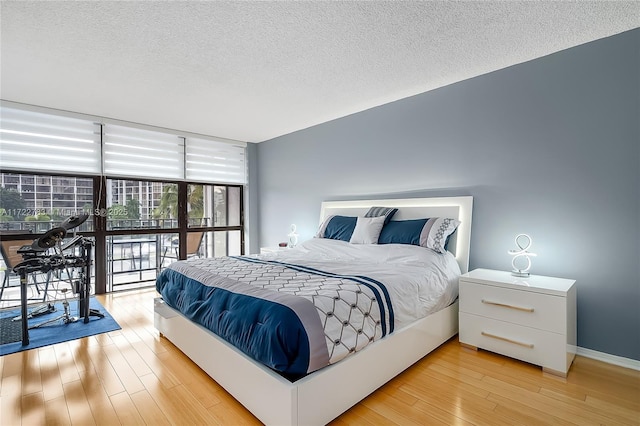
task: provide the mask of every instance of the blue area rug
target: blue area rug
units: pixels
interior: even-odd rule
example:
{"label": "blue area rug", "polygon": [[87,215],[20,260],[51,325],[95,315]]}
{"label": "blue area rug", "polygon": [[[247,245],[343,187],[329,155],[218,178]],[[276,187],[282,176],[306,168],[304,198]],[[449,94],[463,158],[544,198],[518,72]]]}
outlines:
{"label": "blue area rug", "polygon": [[[11,319],[20,316],[20,308],[0,311],[0,325],[3,329],[0,335],[0,356],[59,343],[93,335],[121,329],[119,325],[96,299],[91,296],[89,305],[91,309],[98,309],[105,317],[89,316],[90,320],[86,325],[81,317],[77,322],[65,324],[62,319],[50,323],[38,328],[29,329],[29,345],[22,346],[21,337],[21,321],[11,321]],[[54,304],[56,311],[31,318],[28,323],[30,327],[60,316],[64,313],[62,301]],[[69,301],[70,315],[79,317],[78,299]],[[40,305],[29,306],[28,312],[31,312],[33,308]],[[18,341],[14,341],[16,328],[18,335]]]}

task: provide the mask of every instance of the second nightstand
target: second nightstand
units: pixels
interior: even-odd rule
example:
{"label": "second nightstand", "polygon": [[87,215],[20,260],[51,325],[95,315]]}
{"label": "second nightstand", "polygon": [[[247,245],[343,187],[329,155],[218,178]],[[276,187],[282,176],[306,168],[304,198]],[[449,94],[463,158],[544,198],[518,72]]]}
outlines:
{"label": "second nightstand", "polygon": [[459,339],[462,344],[475,348],[482,348],[541,366],[544,370],[557,375],[566,376],[575,355],[577,330],[576,325],[576,289],[574,280],[532,275],[526,278],[513,277],[509,272],[482,269],[477,269],[461,276],[459,282],[460,307],[459,312]]}
{"label": "second nightstand", "polygon": [[285,247],[273,246],[271,247],[261,247],[260,250],[260,254],[266,254],[273,253],[277,252],[281,250],[286,250],[289,248]]}

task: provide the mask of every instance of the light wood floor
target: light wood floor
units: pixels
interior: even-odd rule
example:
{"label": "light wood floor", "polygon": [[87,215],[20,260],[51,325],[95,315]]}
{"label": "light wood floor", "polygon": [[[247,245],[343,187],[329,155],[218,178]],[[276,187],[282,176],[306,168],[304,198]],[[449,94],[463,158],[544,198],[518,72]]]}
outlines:
{"label": "light wood floor", "polygon": [[[260,424],[255,418],[153,328],[152,299],[157,295],[153,289],[97,297],[122,326],[122,330],[16,354],[0,357],[0,425],[131,425]],[[334,421],[333,425],[427,425],[436,424],[515,425],[602,425],[640,425],[640,373],[577,356],[566,380],[543,373],[540,368],[483,351],[474,352],[460,347],[455,337]]]}

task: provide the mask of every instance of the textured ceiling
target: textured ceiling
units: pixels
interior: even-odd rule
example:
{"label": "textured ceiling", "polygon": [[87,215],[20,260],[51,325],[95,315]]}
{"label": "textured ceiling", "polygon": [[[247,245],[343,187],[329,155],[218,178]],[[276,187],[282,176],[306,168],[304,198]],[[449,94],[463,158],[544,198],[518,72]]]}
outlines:
{"label": "textured ceiling", "polygon": [[502,68],[640,26],[640,2],[459,1],[273,2],[149,2],[1,1],[1,54],[0,99],[15,101],[243,141],[258,142]]}

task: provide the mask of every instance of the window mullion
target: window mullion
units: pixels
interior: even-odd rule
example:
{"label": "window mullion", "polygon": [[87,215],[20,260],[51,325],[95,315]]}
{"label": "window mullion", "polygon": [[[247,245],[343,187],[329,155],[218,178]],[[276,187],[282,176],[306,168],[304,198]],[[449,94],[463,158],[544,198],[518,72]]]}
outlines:
{"label": "window mullion", "polygon": [[188,186],[187,182],[181,181],[183,182],[178,182],[178,216],[179,238],[179,259],[186,259],[187,255],[187,234],[188,224],[187,203],[188,199],[187,194]]}

